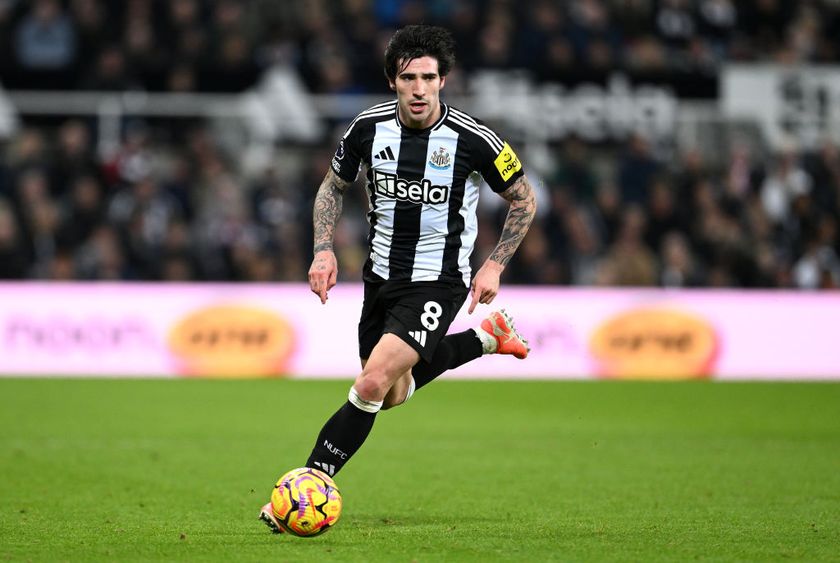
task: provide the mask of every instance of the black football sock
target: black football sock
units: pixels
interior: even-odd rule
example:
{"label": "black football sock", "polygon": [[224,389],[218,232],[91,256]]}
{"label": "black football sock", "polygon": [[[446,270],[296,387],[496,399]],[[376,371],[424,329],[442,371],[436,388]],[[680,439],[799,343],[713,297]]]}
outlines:
{"label": "black football sock", "polygon": [[479,357],[483,354],[482,344],[473,328],[466,331],[445,336],[438,345],[430,362],[425,361],[421,359],[412,369],[412,374],[415,384],[415,390],[427,384],[446,371],[460,366]]}
{"label": "black football sock", "polygon": [[355,395],[356,401],[360,401],[362,408],[354,403],[355,390],[351,388],[351,397],[324,425],[319,435],[315,446],[306,463],[307,467],[319,469],[331,475],[335,475],[360,448],[369,434],[375,421],[376,414],[381,407],[381,403],[367,402]]}

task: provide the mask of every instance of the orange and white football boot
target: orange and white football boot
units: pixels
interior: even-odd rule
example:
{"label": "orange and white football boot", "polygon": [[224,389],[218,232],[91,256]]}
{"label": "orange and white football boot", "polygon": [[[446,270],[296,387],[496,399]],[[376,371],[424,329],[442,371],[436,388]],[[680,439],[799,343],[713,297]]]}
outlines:
{"label": "orange and white football boot", "polygon": [[494,338],[496,342],[496,349],[490,353],[514,355],[517,359],[525,359],[530,351],[527,341],[516,331],[512,317],[503,310],[493,312],[481,322],[480,329]]}

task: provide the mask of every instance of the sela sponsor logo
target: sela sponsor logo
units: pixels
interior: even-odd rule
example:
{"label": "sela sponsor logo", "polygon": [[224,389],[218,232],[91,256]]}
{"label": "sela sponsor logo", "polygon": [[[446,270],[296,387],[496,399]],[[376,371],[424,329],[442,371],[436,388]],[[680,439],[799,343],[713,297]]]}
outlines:
{"label": "sela sponsor logo", "polygon": [[505,143],[500,153],[495,160],[494,163],[503,180],[507,181],[513,174],[522,168],[521,162],[508,143]]}
{"label": "sela sponsor logo", "polygon": [[440,147],[439,149],[433,152],[429,159],[429,163],[431,167],[437,170],[445,170],[451,166],[451,159],[450,155],[444,147]]}
{"label": "sela sponsor logo", "polygon": [[[557,82],[536,82],[524,71],[484,71],[470,77],[471,88],[477,95],[474,101],[481,109],[485,117],[492,117],[504,123],[508,135],[527,134],[529,139],[549,141],[576,135],[587,141],[606,141],[626,139],[637,132],[656,141],[672,139],[676,129],[675,125],[680,105],[679,100],[670,87],[648,83],[631,83],[629,77],[620,73],[612,73],[603,85],[590,82],[582,82],[571,87]],[[756,94],[733,90],[733,95],[755,100]],[[763,96],[774,103],[778,101],[770,91]],[[804,100],[815,100],[808,91]],[[814,78],[814,73],[808,73],[809,81]]]}
{"label": "sela sponsor logo", "polygon": [[431,181],[425,178],[421,181],[410,181],[402,179],[395,175],[375,170],[373,177],[374,189],[377,194],[403,201],[414,203],[441,204],[448,201],[450,187],[433,185]]}

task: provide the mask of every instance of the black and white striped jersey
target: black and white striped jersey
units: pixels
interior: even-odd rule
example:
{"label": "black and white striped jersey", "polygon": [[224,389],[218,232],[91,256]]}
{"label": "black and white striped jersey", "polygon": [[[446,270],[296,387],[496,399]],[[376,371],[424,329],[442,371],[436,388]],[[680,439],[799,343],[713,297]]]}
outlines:
{"label": "black and white striped jersey", "polygon": [[365,270],[387,280],[413,281],[460,280],[469,286],[471,276],[470,259],[477,232],[476,210],[481,176],[495,192],[502,192],[523,174],[521,163],[509,145],[478,120],[455,108],[441,103],[441,117],[433,126],[422,130],[405,127],[398,118],[396,100],[374,106],[360,113],[349,126],[339,143],[332,164],[333,171],[345,181],[354,181],[362,164],[366,167],[370,230],[369,235],[370,254]]}

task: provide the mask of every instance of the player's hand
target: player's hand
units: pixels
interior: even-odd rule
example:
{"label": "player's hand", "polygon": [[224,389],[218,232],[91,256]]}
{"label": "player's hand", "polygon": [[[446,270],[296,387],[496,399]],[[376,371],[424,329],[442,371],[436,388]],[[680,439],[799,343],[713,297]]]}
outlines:
{"label": "player's hand", "polygon": [[469,314],[472,314],[477,304],[488,304],[492,302],[498,293],[500,282],[500,275],[504,268],[501,264],[491,260],[486,260],[477,273],[473,278],[471,286],[472,298],[468,311]]}
{"label": "player's hand", "polygon": [[308,273],[308,277],[311,291],[319,296],[322,304],[325,304],[328,298],[328,292],[332,287],[336,285],[338,267],[335,255],[332,250],[322,250],[315,254],[314,258]]}

